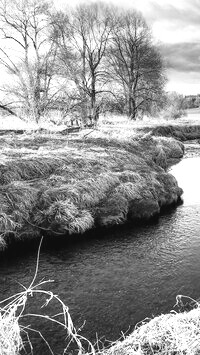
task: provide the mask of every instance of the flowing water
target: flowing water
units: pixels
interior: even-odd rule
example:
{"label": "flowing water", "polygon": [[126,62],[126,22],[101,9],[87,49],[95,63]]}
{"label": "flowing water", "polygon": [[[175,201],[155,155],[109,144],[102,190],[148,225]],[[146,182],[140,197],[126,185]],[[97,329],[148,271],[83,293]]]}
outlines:
{"label": "flowing water", "polygon": [[[81,327],[81,333],[93,342],[98,338],[103,342],[107,339],[112,341],[118,339],[122,333],[132,331],[136,323],[148,317],[172,310],[178,294],[187,295],[196,299],[200,297],[200,190],[199,186],[200,178],[200,157],[194,156],[183,160],[170,171],[177,177],[179,184],[184,190],[184,204],[162,216],[157,223],[135,228],[128,227],[113,231],[108,231],[87,240],[81,240],[71,245],[46,245],[41,251],[38,279],[47,278],[56,280],[47,287],[58,295],[69,307],[70,313],[77,328]],[[0,298],[2,299],[20,290],[20,283],[26,286],[30,283],[34,273],[37,248],[36,244],[31,250],[17,250],[3,257],[0,263]],[[56,354],[61,354],[62,344],[61,338],[63,334],[60,330],[47,322],[43,322],[38,319],[32,319],[31,325],[35,328],[39,327],[50,342]],[[37,333],[32,332],[31,338],[35,348],[35,354],[49,355],[47,347],[40,339]],[[41,303],[38,297],[30,299],[28,310],[36,313]],[[58,307],[53,304],[46,309],[49,313],[58,311]]]}

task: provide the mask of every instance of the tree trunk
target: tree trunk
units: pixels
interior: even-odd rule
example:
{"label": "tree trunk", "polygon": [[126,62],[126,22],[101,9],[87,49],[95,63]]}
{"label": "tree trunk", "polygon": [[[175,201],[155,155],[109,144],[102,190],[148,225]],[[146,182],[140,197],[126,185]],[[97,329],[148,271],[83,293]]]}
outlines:
{"label": "tree trunk", "polygon": [[93,72],[92,74],[91,91],[91,117],[93,122],[96,123],[96,96],[95,83],[96,85],[95,80],[95,76]]}
{"label": "tree trunk", "polygon": [[128,116],[129,116],[131,120],[136,120],[137,110],[135,100],[134,98],[131,90],[129,90],[128,101]]}
{"label": "tree trunk", "polygon": [[136,102],[135,104],[135,100],[132,96],[132,102],[131,100],[132,104],[132,109],[131,120],[136,120],[137,113]]}
{"label": "tree trunk", "polygon": [[81,111],[81,118],[82,122],[84,125],[87,124],[87,118],[88,114],[87,109],[87,101],[86,84],[86,49],[85,42],[83,39],[83,44],[82,61],[82,94],[83,100],[82,98]]}

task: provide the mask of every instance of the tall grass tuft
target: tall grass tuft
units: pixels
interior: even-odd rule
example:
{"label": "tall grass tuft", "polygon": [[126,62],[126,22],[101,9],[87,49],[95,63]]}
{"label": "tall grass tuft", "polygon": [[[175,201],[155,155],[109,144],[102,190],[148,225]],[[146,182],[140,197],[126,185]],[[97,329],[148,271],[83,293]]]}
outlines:
{"label": "tall grass tuft", "polygon": [[11,307],[0,308],[0,354],[5,355],[16,355],[20,354],[20,350],[23,348],[23,344],[21,336],[21,331],[19,323],[19,317],[17,314],[17,304],[16,304]]}
{"label": "tall grass tuft", "polygon": [[[63,340],[63,355],[68,353],[69,346],[73,342],[76,346],[76,350],[79,355],[86,354],[95,355],[95,351],[93,345],[85,338],[79,334],[73,324],[68,308],[57,295],[54,294],[50,291],[43,289],[43,286],[54,281],[52,280],[43,280],[37,283],[36,280],[38,272],[39,262],[39,258],[42,240],[41,239],[38,251],[35,274],[28,288],[23,286],[23,291],[16,294],[0,302],[0,355],[19,355],[22,349],[28,352],[27,345],[28,345],[30,353],[33,354],[32,350],[33,350],[29,335],[32,332],[37,333],[41,337],[49,351],[49,354],[54,355],[54,353],[50,346],[48,341],[41,332],[31,328],[31,325],[25,326],[20,324],[23,318],[23,322],[28,317],[30,322],[30,317],[45,319],[49,322],[52,322],[61,327],[65,330],[65,336]],[[40,314],[34,314],[26,313],[26,306],[28,299],[33,297],[37,294],[45,296],[46,300],[42,307],[46,307],[51,302],[57,302],[60,306],[60,313],[52,316]],[[87,352],[84,348],[83,344],[87,344]]]}
{"label": "tall grass tuft", "polygon": [[58,134],[24,135],[13,139],[9,136],[0,137],[0,147],[2,147],[2,162],[0,166],[0,248],[3,249],[8,241],[15,239],[35,237],[44,233],[56,235],[61,234],[66,235],[84,232],[100,225],[107,226],[124,223],[130,218],[134,224],[134,218],[151,218],[154,214],[159,213],[160,206],[176,202],[181,195],[181,191],[171,175],[166,172],[171,157],[180,158],[183,154],[182,144],[172,139],[159,137],[153,137],[149,134],[141,135],[134,133],[134,126],[131,125],[130,129],[126,128],[121,136],[119,127],[108,132],[102,131],[91,131],[91,134],[85,137],[80,135],[71,139]]}
{"label": "tall grass tuft", "polygon": [[118,341],[112,346],[104,352],[104,355],[155,355],[159,354],[162,355],[196,355],[200,353],[200,306],[198,302],[195,302],[195,308],[188,312],[186,311],[179,313],[172,311],[168,314],[158,316],[151,320],[147,319],[137,325],[134,331],[122,341]]}

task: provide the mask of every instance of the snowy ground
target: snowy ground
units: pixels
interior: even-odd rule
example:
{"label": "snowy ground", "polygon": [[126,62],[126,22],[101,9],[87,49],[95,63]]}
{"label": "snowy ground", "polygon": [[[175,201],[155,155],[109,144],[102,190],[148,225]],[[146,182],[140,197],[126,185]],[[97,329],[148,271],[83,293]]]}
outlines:
{"label": "snowy ground", "polygon": [[[66,125],[56,125],[46,119],[37,124],[33,121],[29,121],[29,122],[21,120],[21,119],[14,116],[4,116],[0,118],[0,130],[16,130],[14,129],[21,130],[19,129],[26,130],[34,130],[39,128],[43,128],[47,129],[51,131],[58,131],[66,128]],[[166,122],[170,123],[171,122],[175,123],[182,122],[186,122],[188,121],[193,123],[200,123],[200,108],[195,109],[191,109],[187,110],[187,115],[182,117],[181,119],[175,120],[162,120],[162,118],[156,119],[151,118],[145,116],[143,120],[137,120],[137,125],[142,125],[145,123],[162,123]],[[120,116],[115,116],[109,115],[112,117],[106,117],[101,119],[104,121],[110,120],[113,121],[121,121],[124,125],[124,118],[128,126],[130,122],[127,118]],[[134,121],[131,122],[134,124]]]}
{"label": "snowy ground", "polygon": [[34,130],[40,128],[42,128],[55,131],[65,129],[66,127],[65,125],[61,125],[57,126],[54,124],[48,121],[42,121],[38,124],[37,125],[34,121],[30,121],[28,122],[20,119],[20,118],[13,116],[9,115],[11,116],[5,116],[0,118],[0,130],[27,130],[29,131]]}

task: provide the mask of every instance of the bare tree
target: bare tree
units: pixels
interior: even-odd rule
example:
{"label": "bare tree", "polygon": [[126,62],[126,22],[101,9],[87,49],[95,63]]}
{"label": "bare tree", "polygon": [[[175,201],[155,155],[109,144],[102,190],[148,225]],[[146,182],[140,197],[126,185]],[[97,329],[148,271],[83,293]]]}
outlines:
{"label": "bare tree", "polygon": [[4,41],[0,51],[0,62],[7,70],[8,74],[13,74],[12,82],[3,88],[13,99],[14,105],[18,104],[25,109],[25,113],[32,116],[37,121],[48,106],[55,93],[52,87],[52,81],[55,70],[54,70],[56,59],[57,47],[54,41],[49,38],[50,27],[49,17],[50,3],[43,0],[0,0],[0,32]]}
{"label": "bare tree", "polygon": [[134,11],[122,11],[115,9],[115,13],[112,14],[115,17],[117,25],[114,26],[112,30],[112,40],[110,44],[107,58],[110,64],[109,76],[118,88],[118,90],[120,86],[126,100],[128,115],[133,119],[135,119],[138,112],[147,110],[152,102],[158,102],[165,83],[165,78],[162,61],[159,51],[153,43],[151,33],[145,21],[141,15]]}
{"label": "bare tree", "polygon": [[81,113],[83,122],[86,123],[88,116],[94,122],[98,120],[99,111],[106,94],[107,103],[110,94],[115,99],[119,94],[121,102],[125,102],[129,116],[134,119],[139,111],[149,111],[152,104],[158,102],[165,80],[162,61],[158,50],[152,41],[151,33],[142,16],[134,11],[123,11],[100,2],[84,3],[71,10],[56,13],[51,11],[52,7],[48,0],[0,0],[0,32],[2,36],[4,45],[0,48],[0,62],[12,77],[12,83],[4,87],[5,92],[9,94],[9,101],[11,105],[6,102],[1,104],[12,110],[17,104],[25,109],[26,114],[33,116],[37,122],[39,117],[56,102],[63,112],[75,109]]}
{"label": "bare tree", "polygon": [[111,32],[111,23],[110,8],[106,5],[100,2],[87,4],[85,3],[78,6],[71,13],[65,14],[58,14],[54,22],[55,26],[55,33],[58,40],[60,52],[60,61],[63,72],[73,83],[77,90],[77,94],[75,98],[80,104],[82,112],[83,120],[89,115],[95,122],[97,120],[101,101],[101,96],[105,91],[105,72],[103,64],[103,61]]}

